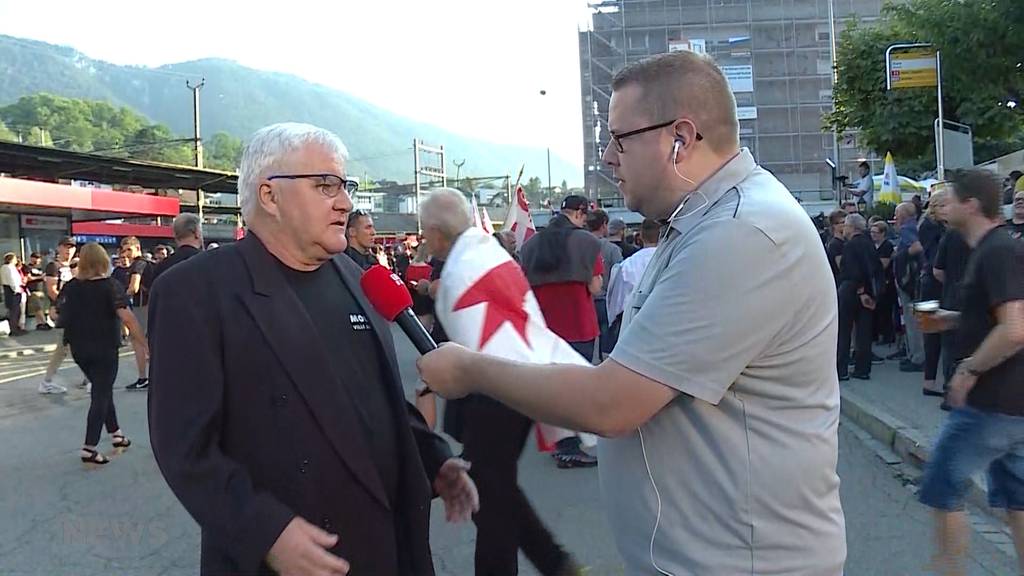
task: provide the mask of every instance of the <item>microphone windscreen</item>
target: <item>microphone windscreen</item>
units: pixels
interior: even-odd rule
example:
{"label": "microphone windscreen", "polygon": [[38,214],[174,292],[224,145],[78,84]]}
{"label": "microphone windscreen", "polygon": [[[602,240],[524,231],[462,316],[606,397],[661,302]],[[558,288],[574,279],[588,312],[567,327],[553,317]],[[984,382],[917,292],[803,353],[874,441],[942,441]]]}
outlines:
{"label": "microphone windscreen", "polygon": [[411,294],[399,277],[384,266],[374,265],[362,275],[360,282],[361,288],[376,311],[388,321],[393,322],[398,315],[407,308],[411,308],[413,304]]}

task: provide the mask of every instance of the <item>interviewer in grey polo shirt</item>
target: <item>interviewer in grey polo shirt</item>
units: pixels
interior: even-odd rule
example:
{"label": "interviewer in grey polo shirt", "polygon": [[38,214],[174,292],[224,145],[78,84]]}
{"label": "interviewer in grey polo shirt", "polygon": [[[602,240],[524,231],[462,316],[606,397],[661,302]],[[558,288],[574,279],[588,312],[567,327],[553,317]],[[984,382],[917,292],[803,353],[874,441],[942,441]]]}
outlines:
{"label": "interviewer in grey polo shirt", "polygon": [[724,76],[710,59],[688,52],[674,52],[629,65],[614,78],[608,125],[613,136],[603,159],[613,167],[628,207],[667,223],[663,239],[625,312],[621,337],[610,359],[596,367],[518,365],[448,345],[420,359],[423,381],[447,398],[474,392],[485,393],[538,420],[602,434],[600,471],[605,508],[629,575],[841,575],[847,550],[837,474],[839,394],[834,358],[837,336],[837,300],[830,268],[810,219],[781,183],[756,165],[748,150],[739,148],[735,103]]}

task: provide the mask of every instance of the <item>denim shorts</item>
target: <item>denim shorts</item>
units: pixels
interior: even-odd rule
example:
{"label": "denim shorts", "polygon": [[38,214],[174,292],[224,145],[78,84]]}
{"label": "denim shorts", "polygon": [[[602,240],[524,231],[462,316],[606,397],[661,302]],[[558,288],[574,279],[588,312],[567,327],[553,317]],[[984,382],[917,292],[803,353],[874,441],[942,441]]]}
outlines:
{"label": "denim shorts", "polygon": [[953,511],[962,509],[971,478],[974,474],[987,468],[989,506],[997,509],[1024,510],[1024,417],[986,412],[967,407],[951,412],[925,470],[924,479],[918,496],[921,503],[940,510]]}

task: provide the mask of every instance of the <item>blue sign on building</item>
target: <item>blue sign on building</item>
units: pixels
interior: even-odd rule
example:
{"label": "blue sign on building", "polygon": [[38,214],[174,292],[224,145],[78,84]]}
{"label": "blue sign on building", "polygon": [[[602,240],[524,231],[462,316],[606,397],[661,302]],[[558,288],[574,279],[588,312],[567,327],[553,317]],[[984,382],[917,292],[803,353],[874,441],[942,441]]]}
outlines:
{"label": "blue sign on building", "polygon": [[113,236],[93,235],[75,235],[74,239],[78,244],[82,244],[91,242],[95,242],[102,245],[118,245],[118,238]]}

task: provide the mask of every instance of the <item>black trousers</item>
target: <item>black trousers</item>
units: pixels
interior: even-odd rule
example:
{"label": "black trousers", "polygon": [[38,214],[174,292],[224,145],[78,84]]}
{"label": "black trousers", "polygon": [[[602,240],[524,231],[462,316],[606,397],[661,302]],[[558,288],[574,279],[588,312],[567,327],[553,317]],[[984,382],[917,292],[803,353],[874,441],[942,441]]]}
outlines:
{"label": "black trousers", "polygon": [[473,518],[477,528],[475,555],[475,576],[513,576],[518,574],[518,553],[520,549],[542,575],[551,576],[563,569],[569,557],[544,525],[519,487],[517,482],[518,462],[533,423],[530,419],[492,399],[474,395],[462,406],[464,447],[463,457],[473,464],[469,474],[476,484],[480,499],[480,508]]}
{"label": "black trousers", "polygon": [[874,313],[863,306],[854,286],[847,284],[841,285],[838,292],[839,308],[839,326],[837,360],[837,372],[840,377],[844,377],[848,374],[850,343],[853,336],[855,355],[855,373],[859,375],[867,375],[871,373],[872,343],[873,332],[872,325]]}
{"label": "black trousers", "polygon": [[72,347],[72,357],[92,385],[91,392],[91,402],[87,417],[85,445],[90,446],[96,446],[99,441],[104,423],[109,434],[119,430],[113,399],[113,385],[116,378],[118,367],[118,360],[117,349],[113,348],[108,352],[80,354]]}
{"label": "black trousers", "polygon": [[11,333],[18,332],[21,322],[21,305],[24,294],[20,293],[15,293],[8,287],[4,285],[4,295],[5,305],[7,309],[7,316]]}
{"label": "black trousers", "polygon": [[956,368],[957,360],[956,356],[958,347],[959,330],[946,331],[941,333],[941,350],[942,366],[944,378],[944,388],[948,389],[949,384],[953,377]]}

